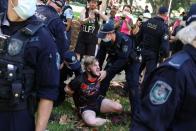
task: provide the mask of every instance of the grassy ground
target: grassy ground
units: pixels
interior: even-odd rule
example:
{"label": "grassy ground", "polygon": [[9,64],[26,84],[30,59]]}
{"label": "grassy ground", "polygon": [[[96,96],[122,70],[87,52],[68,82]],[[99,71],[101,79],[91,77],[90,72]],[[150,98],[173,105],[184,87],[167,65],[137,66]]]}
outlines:
{"label": "grassy ground", "polygon": [[[72,98],[68,97],[66,99],[64,103],[60,106],[54,109],[52,114],[53,114],[48,126],[48,130],[51,131],[128,131],[130,123],[130,107],[128,97],[123,97],[120,95],[122,91],[122,88],[113,88],[111,89],[110,89],[107,95],[107,97],[113,100],[118,101],[122,104],[124,108],[124,112],[120,114],[99,114],[99,116],[106,118],[111,120],[112,122],[105,125],[101,127],[98,127],[94,128],[86,126],[84,122],[79,118],[76,111],[75,110],[75,106],[74,106]],[[120,118],[121,120],[120,122],[119,119],[118,119],[115,118]]]}

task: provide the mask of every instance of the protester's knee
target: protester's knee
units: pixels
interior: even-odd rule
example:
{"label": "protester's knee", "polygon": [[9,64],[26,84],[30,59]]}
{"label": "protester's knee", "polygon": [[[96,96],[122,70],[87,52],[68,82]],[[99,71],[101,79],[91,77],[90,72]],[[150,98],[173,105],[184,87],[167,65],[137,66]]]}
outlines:
{"label": "protester's knee", "polygon": [[115,107],[115,112],[122,112],[123,110],[123,108],[121,104],[117,103]]}
{"label": "protester's knee", "polygon": [[96,126],[97,122],[96,124],[96,119],[90,119],[92,120],[87,120],[85,121],[88,126]]}

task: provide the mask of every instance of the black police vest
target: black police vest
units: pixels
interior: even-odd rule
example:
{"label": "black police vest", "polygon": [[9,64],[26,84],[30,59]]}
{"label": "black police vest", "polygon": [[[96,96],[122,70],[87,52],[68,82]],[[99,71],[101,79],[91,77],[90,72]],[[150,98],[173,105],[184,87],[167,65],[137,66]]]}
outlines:
{"label": "black police vest", "polygon": [[27,66],[24,60],[24,50],[30,39],[43,25],[39,23],[35,23],[30,24],[18,31],[13,35],[9,37],[0,43],[0,96],[0,111],[13,111],[26,109],[28,104],[28,99],[32,94],[35,89],[33,88],[34,86],[34,71],[31,67]]}
{"label": "black police vest", "polygon": [[59,15],[57,15],[59,14],[55,11],[56,10],[51,7],[46,5],[37,5],[37,9],[35,15],[39,20],[43,21],[46,26],[48,26],[52,21],[56,19],[60,19]]}
{"label": "black police vest", "polygon": [[165,25],[164,21],[160,18],[158,17],[154,17],[156,18],[152,18],[148,20],[148,21],[143,24],[143,39],[142,44],[141,42],[143,48],[146,49],[153,50],[151,51],[159,52],[160,49],[162,36],[164,31],[163,28],[164,30]]}
{"label": "black police vest", "polygon": [[[95,14],[95,21],[89,21],[85,24],[81,26],[81,28],[82,32],[90,34],[92,34],[96,35],[99,29],[99,21],[98,23],[99,19],[99,15],[97,14]],[[89,16],[89,8],[86,8],[85,17],[86,18],[90,17]]]}

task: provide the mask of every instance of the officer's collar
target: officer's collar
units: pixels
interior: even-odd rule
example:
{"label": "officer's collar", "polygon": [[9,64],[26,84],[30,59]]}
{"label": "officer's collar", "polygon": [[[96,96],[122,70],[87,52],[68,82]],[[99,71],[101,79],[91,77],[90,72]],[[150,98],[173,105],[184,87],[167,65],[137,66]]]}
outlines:
{"label": "officer's collar", "polygon": [[161,19],[159,20],[164,21],[164,19],[162,17],[158,16],[154,17],[157,19]]}
{"label": "officer's collar", "polygon": [[184,46],[184,49],[194,60],[196,63],[196,48],[189,44],[188,44]]}

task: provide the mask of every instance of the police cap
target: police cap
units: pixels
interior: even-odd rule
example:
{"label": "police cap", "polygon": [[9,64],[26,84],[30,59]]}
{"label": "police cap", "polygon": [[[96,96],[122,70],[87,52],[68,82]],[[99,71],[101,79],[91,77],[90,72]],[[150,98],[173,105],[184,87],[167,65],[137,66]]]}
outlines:
{"label": "police cap", "polygon": [[54,2],[58,7],[63,8],[63,7],[65,4],[65,0],[52,0],[52,2]]}
{"label": "police cap", "polygon": [[160,7],[159,10],[158,14],[159,13],[160,14],[164,14],[168,12],[168,9],[165,7]]}
{"label": "police cap", "polygon": [[63,58],[65,59],[63,60],[67,62],[69,67],[71,68],[69,69],[75,70],[79,68],[80,68],[80,63],[77,59],[76,54],[72,51],[68,51],[64,53],[64,57]]}
{"label": "police cap", "polygon": [[187,19],[186,23],[188,26],[191,22],[196,20],[196,4],[192,4],[189,11],[187,15]]}
{"label": "police cap", "polygon": [[102,25],[102,27],[101,27],[99,32],[97,36],[97,37],[102,39],[106,37],[105,36],[109,33],[111,33],[115,31],[114,26],[115,25],[109,22],[107,23]]}

